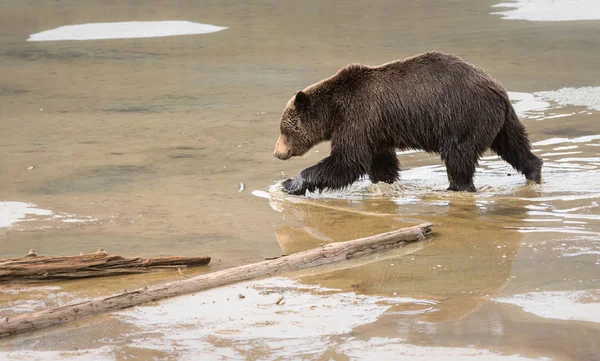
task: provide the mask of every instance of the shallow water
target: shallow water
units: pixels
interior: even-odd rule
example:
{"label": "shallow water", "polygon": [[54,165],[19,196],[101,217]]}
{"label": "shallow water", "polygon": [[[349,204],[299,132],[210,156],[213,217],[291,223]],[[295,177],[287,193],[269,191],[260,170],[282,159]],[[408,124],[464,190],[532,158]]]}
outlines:
{"label": "shallow water", "polygon": [[[600,352],[600,207],[600,41],[597,20],[534,21],[548,14],[522,20],[496,15],[500,1],[430,1],[378,1],[373,3],[321,2],[313,4],[259,1],[246,4],[211,1],[198,4],[187,2],[104,5],[88,1],[59,1],[31,6],[23,2],[2,2],[0,26],[0,258],[22,256],[32,247],[40,254],[70,255],[104,249],[123,255],[212,255],[210,267],[185,271],[192,275],[259,261],[265,257],[305,250],[329,242],[353,239],[427,221],[436,224],[434,239],[395,251],[271,280],[252,282],[170,300],[0,342],[0,359],[80,360],[169,359],[289,359],[420,359],[434,355],[443,360],[595,360]],[[483,158],[475,178],[478,194],[446,193],[447,177],[438,157],[419,152],[401,152],[402,181],[394,186],[372,185],[364,179],[345,191],[300,197],[283,196],[277,183],[328,155],[328,144],[321,144],[303,158],[282,162],[272,157],[280,113],[294,91],[323,78],[349,62],[381,63],[431,49],[452,52],[487,70],[505,85],[531,136],[536,153],[544,158],[544,185],[532,185],[492,153]],[[0,289],[0,315],[5,317],[182,277],[177,272],[64,282],[28,287],[5,286]],[[164,20],[184,21],[228,27],[222,31],[195,35],[106,40],[27,42],[30,35],[67,25]],[[284,305],[273,304],[283,294]]]}

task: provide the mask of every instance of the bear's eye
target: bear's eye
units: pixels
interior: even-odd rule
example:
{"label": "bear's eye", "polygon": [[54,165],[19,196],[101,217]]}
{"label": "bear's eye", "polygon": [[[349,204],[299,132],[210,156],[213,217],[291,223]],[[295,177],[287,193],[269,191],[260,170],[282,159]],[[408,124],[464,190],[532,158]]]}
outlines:
{"label": "bear's eye", "polygon": [[281,125],[280,132],[281,134],[286,136],[290,136],[294,129],[295,128],[291,125],[292,124],[286,123]]}
{"label": "bear's eye", "polygon": [[289,133],[297,131],[300,129],[299,122],[297,118],[292,118],[294,119],[287,119],[281,123],[281,128],[280,130],[282,134],[284,134],[289,135]]}

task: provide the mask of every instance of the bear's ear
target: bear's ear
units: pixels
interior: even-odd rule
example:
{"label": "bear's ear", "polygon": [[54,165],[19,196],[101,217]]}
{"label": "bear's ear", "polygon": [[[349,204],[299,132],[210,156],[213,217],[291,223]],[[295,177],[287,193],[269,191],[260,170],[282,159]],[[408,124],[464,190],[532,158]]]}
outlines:
{"label": "bear's ear", "polygon": [[294,107],[299,110],[303,110],[307,108],[310,104],[310,100],[307,94],[302,91],[298,91],[296,94],[294,102]]}

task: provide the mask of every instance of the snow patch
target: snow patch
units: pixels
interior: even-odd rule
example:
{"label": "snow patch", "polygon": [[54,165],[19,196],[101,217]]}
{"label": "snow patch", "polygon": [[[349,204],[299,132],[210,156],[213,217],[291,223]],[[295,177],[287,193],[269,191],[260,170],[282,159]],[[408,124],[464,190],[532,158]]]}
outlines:
{"label": "snow patch", "polygon": [[[50,210],[37,208],[34,204],[22,202],[15,202],[9,201],[7,202],[0,202],[0,228],[7,228],[18,222],[35,221],[55,221],[57,220],[64,223],[84,223],[97,221],[97,219],[89,216],[77,217],[76,215],[65,213],[60,213],[56,214]],[[42,225],[37,229],[46,229],[51,227],[46,225]],[[40,219],[39,216],[46,216]]]}
{"label": "snow patch", "polygon": [[137,21],[132,22],[92,23],[62,26],[54,29],[44,31],[30,35],[27,41],[34,41],[89,40],[114,39],[143,38],[160,37],[182,35],[189,35],[213,33],[227,29],[226,27],[197,23],[186,21]]}
{"label": "snow patch", "polygon": [[497,4],[492,6],[494,8],[511,8],[510,10],[506,10],[490,13],[497,15],[502,15],[502,19],[513,20],[542,21],[568,21],[591,20],[600,20],[600,1],[596,0],[514,0],[511,2],[506,2]]}
{"label": "snow patch", "polygon": [[52,215],[52,211],[36,208],[34,204],[19,202],[0,202],[0,228],[5,227],[9,227],[13,224],[17,222],[24,221],[28,215],[39,216],[48,216]]}
{"label": "snow patch", "polygon": [[590,291],[574,291],[534,292],[515,295],[511,297],[493,299],[494,301],[519,306],[526,312],[531,313],[544,318],[585,321],[599,323],[600,321],[600,290],[594,290]]}
{"label": "snow patch", "polygon": [[[415,303],[434,306],[436,302],[406,298],[389,298],[358,295],[354,293],[333,293],[335,290],[314,286],[307,286],[295,281],[284,278],[272,278],[266,280],[254,281],[206,291],[161,302],[159,306],[149,307],[140,307],[118,313],[123,320],[144,328],[162,332],[165,339],[197,339],[217,334],[221,337],[240,340],[261,339],[265,342],[269,339],[287,339],[306,338],[347,333],[357,326],[371,323],[378,319],[392,304]],[[284,302],[277,305],[276,300],[284,295]],[[296,322],[289,323],[291,315]]]}

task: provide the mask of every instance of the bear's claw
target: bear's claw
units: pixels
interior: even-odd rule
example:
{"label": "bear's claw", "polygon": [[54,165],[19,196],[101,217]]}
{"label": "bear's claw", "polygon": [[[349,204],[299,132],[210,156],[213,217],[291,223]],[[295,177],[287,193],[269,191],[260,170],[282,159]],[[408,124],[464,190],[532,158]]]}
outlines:
{"label": "bear's claw", "polygon": [[292,179],[288,179],[283,182],[282,181],[283,190],[287,193],[293,195],[304,195],[306,191],[306,188],[304,180],[302,177],[297,177]]}

